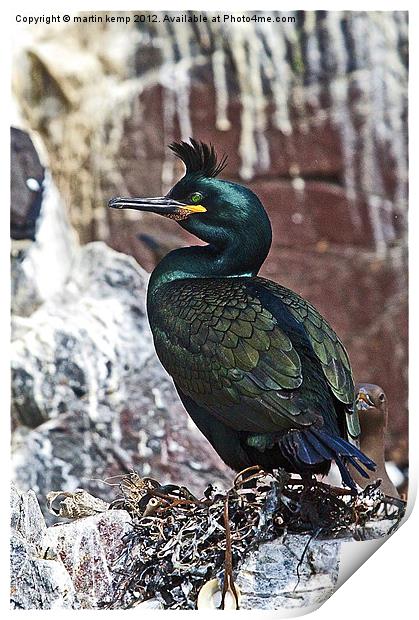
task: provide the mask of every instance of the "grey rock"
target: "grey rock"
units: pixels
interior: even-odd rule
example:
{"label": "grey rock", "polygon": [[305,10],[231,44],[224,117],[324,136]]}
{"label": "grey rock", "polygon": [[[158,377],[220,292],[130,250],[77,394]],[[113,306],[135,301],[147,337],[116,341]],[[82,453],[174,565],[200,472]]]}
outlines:
{"label": "grey rock", "polygon": [[[13,315],[21,317],[28,317],[45,302],[50,299],[62,288],[70,273],[78,248],[77,236],[74,230],[70,225],[60,196],[48,170],[46,170],[42,185],[42,201],[39,215],[36,222],[36,232],[35,239],[11,240],[11,305]],[[12,178],[12,192],[16,180]]]}
{"label": "grey rock", "polygon": [[35,490],[49,524],[52,518],[45,511],[45,495],[54,488],[72,492],[79,487],[106,500],[115,497],[115,489],[102,483],[104,479],[125,474],[134,468],[141,476],[150,475],[162,482],[174,481],[185,485],[198,493],[211,481],[226,485],[229,478],[228,470],[188,417],[179,402],[171,380],[162,368],[154,352],[145,310],[145,296],[148,276],[131,257],[115,252],[100,241],[78,249],[65,286],[27,318],[14,317],[12,352],[12,415],[13,421],[12,456],[13,478],[21,488]]}
{"label": "grey rock", "polygon": [[10,552],[10,604],[13,609],[76,609],[80,607],[71,578],[63,564],[54,552],[46,553],[45,544],[45,537],[47,533],[46,525],[33,491],[26,493],[21,493],[12,484],[11,495],[11,529]]}
{"label": "grey rock", "polygon": [[[103,243],[94,243],[79,249],[72,271],[72,277],[51,302],[46,303],[25,322],[25,330],[19,330],[13,340],[12,385],[15,389],[12,410],[15,423],[36,428],[40,423],[77,408],[85,409],[87,404],[93,417],[100,418],[100,409],[103,401],[112,406],[113,400],[127,396],[124,388],[127,371],[142,366],[151,352],[150,339],[146,329],[145,311],[143,304],[146,279],[139,271],[133,261],[111,251]],[[28,412],[18,399],[22,393],[32,404],[32,409]]]}
{"label": "grey rock", "polygon": [[71,578],[79,600],[83,608],[97,608],[113,601],[115,597],[116,574],[112,572],[112,568],[123,547],[123,537],[131,527],[131,519],[127,512],[120,510],[113,510],[96,515],[79,519],[71,523],[61,524],[49,528],[45,538],[45,544],[56,551]]}
{"label": "grey rock", "polygon": [[38,549],[41,547],[43,538],[47,528],[35,494],[31,489],[26,493],[20,493],[14,484],[11,485],[10,508],[11,528],[31,545]]}
{"label": "grey rock", "polygon": [[[52,520],[45,507],[45,494],[54,489],[72,492],[79,487],[105,499],[115,496],[113,487],[104,485],[103,479],[126,474],[134,468],[142,475],[151,475],[162,481],[177,481],[200,493],[209,481],[226,482],[228,470],[190,420],[180,404],[171,380],[160,365],[155,354],[145,311],[145,298],[148,275],[132,258],[114,251],[101,242],[80,246],[73,228],[69,225],[61,199],[47,169],[44,178],[40,215],[37,221],[35,239],[19,241],[19,248],[12,245],[12,456],[13,477],[21,489],[35,490],[48,524]],[[25,176],[23,169],[12,184]]]}
{"label": "grey rock", "polygon": [[400,526],[400,522],[397,522],[393,519],[384,519],[377,521],[368,521],[362,526],[353,527],[352,538],[347,540],[364,541],[381,539],[394,533],[395,530]]}
{"label": "grey rock", "polygon": [[[11,603],[13,608],[36,609],[82,608],[86,609],[119,608],[125,604],[118,590],[119,572],[125,544],[124,536],[132,531],[131,516],[124,510],[108,510],[96,515],[80,518],[68,523],[59,523],[47,528],[33,491],[21,494],[13,485],[11,495]],[[313,609],[319,606],[332,595],[338,585],[342,546],[360,539],[357,534],[348,531],[341,540],[319,540],[307,535],[286,534],[274,540],[258,544],[247,553],[237,569],[235,582],[240,590],[240,608],[273,610],[298,608]],[[381,538],[389,533],[389,520],[367,523],[365,538]],[[161,609],[165,606],[157,593],[155,597],[143,602],[140,597],[131,603],[141,609]],[[207,600],[203,607],[214,607],[214,601]]]}
{"label": "grey rock", "polygon": [[11,572],[11,590],[10,599],[12,609],[75,609],[79,608],[74,588],[69,575],[62,563],[54,560],[44,559],[34,556],[32,547],[19,535],[15,533],[11,535],[11,542],[10,546],[11,556],[10,568]]}
{"label": "grey rock", "polygon": [[360,556],[365,555],[365,549],[361,549],[362,541],[381,540],[393,533],[399,523],[390,519],[368,520],[364,526],[356,526],[345,531],[339,540],[323,539],[315,539],[311,536],[286,534],[281,538],[261,544],[249,553],[239,568],[236,580],[241,592],[241,609],[277,609],[301,607],[315,609],[328,599],[339,586],[338,580],[340,576],[340,562],[342,551],[342,546],[355,543],[354,555],[359,548]]}
{"label": "grey rock", "polygon": [[336,541],[311,541],[308,535],[287,535],[280,539],[262,544],[247,556],[238,573],[236,581],[242,593],[241,609],[273,609],[303,607],[319,605],[332,595],[338,578],[340,543]]}
{"label": "grey rock", "polygon": [[22,494],[12,484],[11,495],[11,542],[10,546],[11,562],[11,608],[28,609],[63,609],[98,608],[115,598],[115,574],[111,571],[123,546],[123,537],[131,528],[131,520],[127,512],[121,510],[109,511],[87,518],[82,518],[70,523],[59,524],[53,527],[47,528],[33,490]]}

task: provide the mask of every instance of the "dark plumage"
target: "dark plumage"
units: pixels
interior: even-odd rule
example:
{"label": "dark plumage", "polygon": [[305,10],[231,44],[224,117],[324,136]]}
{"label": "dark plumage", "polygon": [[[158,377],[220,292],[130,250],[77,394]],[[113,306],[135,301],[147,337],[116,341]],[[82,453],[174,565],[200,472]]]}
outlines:
{"label": "dark plumage", "polygon": [[265,210],[255,194],[243,186],[215,178],[226,164],[226,157],[218,161],[213,147],[192,140],[169,147],[186,163],[186,174],[165,197],[149,199],[137,198],[115,198],[109,206],[154,211],[178,220],[181,225],[209,245],[178,249],[168,254],[155,269],[150,279],[147,306],[157,354],[174,381],[180,397],[189,414],[226,463],[237,471],[256,464],[266,469],[281,467],[300,474],[327,473],[332,460],[336,460],[344,483],[353,488],[354,484],[346,466],[348,462],[366,478],[365,468],[372,470],[375,464],[349,441],[357,438],[360,432],[357,414],[353,409],[354,389],[350,363],[344,348],[332,328],[310,303],[285,287],[257,276],[271,246],[271,226]]}

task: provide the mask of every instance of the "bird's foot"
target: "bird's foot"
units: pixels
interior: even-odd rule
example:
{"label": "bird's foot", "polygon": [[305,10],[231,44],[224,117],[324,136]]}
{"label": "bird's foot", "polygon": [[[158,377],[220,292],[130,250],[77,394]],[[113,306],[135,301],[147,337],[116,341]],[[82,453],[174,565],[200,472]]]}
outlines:
{"label": "bird's foot", "polygon": [[[230,608],[232,607],[231,603],[233,602],[235,610],[239,610],[239,592],[234,583],[233,570],[233,562],[232,551],[231,534],[229,518],[229,493],[227,493],[224,502],[224,523],[226,538],[226,544],[224,570],[224,574],[222,594],[220,608],[224,610],[226,607]],[[230,599],[226,606],[227,597]]]}

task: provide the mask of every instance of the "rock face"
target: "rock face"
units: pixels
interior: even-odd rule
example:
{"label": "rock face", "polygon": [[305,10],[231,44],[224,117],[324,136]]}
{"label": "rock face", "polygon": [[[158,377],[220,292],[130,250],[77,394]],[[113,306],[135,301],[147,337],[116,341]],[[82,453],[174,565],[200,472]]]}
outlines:
{"label": "rock face", "polygon": [[[262,198],[274,225],[274,244],[262,273],[307,296],[332,323],[348,348],[357,379],[382,384],[389,398],[389,457],[403,465],[407,460],[407,340],[406,225],[407,203],[407,12],[302,11],[270,14],[280,19],[271,23],[212,22],[213,13],[205,13],[207,23],[169,23],[161,18],[136,24],[132,12],[130,24],[89,23],[89,39],[82,24],[34,27],[15,65],[15,89],[29,126],[41,134],[51,158],[51,171],[70,207],[70,216],[83,242],[104,239],[115,249],[134,255],[143,267],[150,270],[163,252],[191,240],[173,223],[135,214],[109,213],[104,206],[112,195],[163,195],[183,170],[164,146],[174,139],[194,137],[212,142],[230,157],[226,177],[246,183]],[[258,11],[261,20],[269,14]]]}
{"label": "rock face", "polygon": [[12,484],[11,495],[11,536],[10,549],[11,559],[10,563],[11,585],[11,607],[15,609],[75,609],[79,607],[74,586],[68,573],[62,563],[57,558],[56,554],[52,554],[49,559],[46,559],[44,541],[47,532],[47,528],[35,495],[33,491],[22,494]]}
{"label": "rock face", "polygon": [[57,554],[71,578],[78,600],[83,608],[94,609],[113,602],[115,595],[115,583],[116,575],[112,572],[112,568],[123,546],[123,536],[131,527],[131,519],[126,511],[118,510],[112,510],[95,516],[79,519],[72,523],[62,524],[49,528],[43,543]]}
{"label": "rock face", "polygon": [[[105,498],[114,487],[105,484],[104,479],[117,476],[111,483],[118,484],[119,477],[134,468],[141,474],[185,484],[199,493],[210,482],[224,483],[229,477],[227,468],[190,420],[180,404],[171,381],[156,358],[145,310],[145,298],[148,276],[132,257],[116,252],[101,242],[79,246],[73,229],[67,221],[60,197],[46,170],[43,186],[42,201],[34,239],[27,242],[12,259],[13,306],[12,311],[12,458],[13,478],[22,489],[35,491],[44,511],[46,494],[53,489],[72,491],[79,487]],[[23,168],[13,179],[26,178],[28,172]]]}
{"label": "rock face", "polygon": [[47,527],[34,492],[22,493],[12,484],[11,494],[11,607],[17,609],[63,609],[98,608],[113,600],[115,576],[112,572],[112,567],[123,545],[123,536],[131,526],[131,519],[125,511],[119,510],[111,511],[78,520],[73,523],[59,524],[55,527]]}
{"label": "rock face", "polygon": [[[117,609],[123,606],[123,598],[118,590],[120,571],[125,569],[121,559],[134,525],[129,514],[124,510],[110,510],[105,508],[103,512],[80,518],[68,523],[57,523],[47,528],[33,490],[23,494],[12,484],[11,495],[11,606],[15,609]],[[338,540],[317,540],[307,535],[286,533],[268,542],[259,542],[248,549],[236,572],[235,581],[241,592],[240,609],[271,609],[302,608],[313,610],[333,594],[338,582],[342,545],[360,539],[348,530],[345,538]],[[386,519],[365,524],[367,528],[362,528],[366,539],[381,538],[394,530],[394,522]],[[143,608],[165,608],[162,598],[156,592],[156,597],[142,602],[141,595],[136,597],[134,605]],[[214,607],[215,601],[201,600],[201,607]],[[185,608],[192,607],[186,590]],[[147,546],[147,539],[142,539],[138,544]],[[155,585],[159,591],[162,587],[157,581]]]}
{"label": "rock face", "polygon": [[249,555],[241,566],[236,581],[242,594],[241,609],[276,609],[319,606],[333,594],[338,577],[339,567],[340,541],[310,541],[310,536],[284,536],[283,540],[261,544],[257,550]]}
{"label": "rock face", "polygon": [[[124,544],[124,535],[132,528],[131,517],[124,510],[110,510],[103,513],[47,528],[33,490],[22,494],[12,485],[11,496],[11,522],[12,532],[11,555],[11,603],[13,608],[28,609],[98,609],[107,605],[113,608],[116,597],[115,587],[118,575],[113,571]],[[262,544],[248,555],[238,572],[236,582],[242,592],[241,609],[276,609],[286,607],[302,607],[320,605],[332,594],[337,580],[339,564],[339,543],[335,541],[316,541],[311,543],[310,549],[303,553],[308,541],[308,536],[287,536],[282,539]]]}
{"label": "rock face", "polygon": [[150,475],[165,480],[175,480],[200,492],[208,482],[226,482],[227,469],[187,416],[179,403],[170,379],[164,372],[154,353],[144,307],[147,276],[130,257],[117,253],[98,241],[80,248],[68,281],[59,294],[26,319],[15,317],[12,353],[13,478],[21,488],[35,490],[43,507],[47,492],[54,489],[73,490],[80,486],[105,498],[112,488],[100,480],[126,473],[134,468],[142,475]]}
{"label": "rock face", "polygon": [[[29,316],[43,303],[54,296],[64,284],[70,272],[78,246],[77,235],[68,220],[64,205],[48,170],[44,170],[40,165],[38,156],[28,135],[22,131],[12,128],[11,227],[11,305],[12,313],[21,316]],[[32,191],[29,187],[38,188]]]}

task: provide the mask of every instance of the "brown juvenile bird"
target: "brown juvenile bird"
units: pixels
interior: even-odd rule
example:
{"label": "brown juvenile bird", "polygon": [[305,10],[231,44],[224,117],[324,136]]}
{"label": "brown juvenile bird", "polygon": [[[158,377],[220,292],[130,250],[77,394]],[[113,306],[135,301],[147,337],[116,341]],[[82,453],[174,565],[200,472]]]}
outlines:
{"label": "brown juvenile bird", "polygon": [[[380,488],[384,494],[392,497],[399,498],[399,494],[395,486],[388,476],[385,465],[385,436],[388,418],[388,405],[386,396],[382,388],[378,385],[366,383],[358,383],[355,387],[356,398],[355,401],[355,408],[359,416],[361,430],[360,441],[360,450],[376,463],[377,467],[374,476],[376,479],[381,478],[382,482]],[[348,465],[354,480],[360,487],[365,488],[372,481],[362,477],[354,468]]]}

